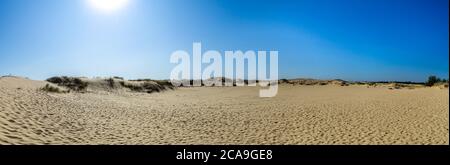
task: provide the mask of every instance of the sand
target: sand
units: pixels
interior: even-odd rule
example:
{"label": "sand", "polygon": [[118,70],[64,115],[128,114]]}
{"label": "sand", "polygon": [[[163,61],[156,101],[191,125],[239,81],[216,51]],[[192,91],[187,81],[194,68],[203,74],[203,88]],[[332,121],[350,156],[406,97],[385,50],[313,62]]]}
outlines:
{"label": "sand", "polygon": [[39,90],[46,82],[14,77],[2,77],[0,81],[0,144],[444,144],[449,145],[449,89],[436,88],[400,89],[391,90],[386,87],[378,87],[325,85],[321,86],[281,85],[277,96],[273,98],[258,98],[259,87],[208,87],[180,88],[152,94],[127,92],[111,93],[106,92],[98,93],[93,92],[83,93],[49,93]]}

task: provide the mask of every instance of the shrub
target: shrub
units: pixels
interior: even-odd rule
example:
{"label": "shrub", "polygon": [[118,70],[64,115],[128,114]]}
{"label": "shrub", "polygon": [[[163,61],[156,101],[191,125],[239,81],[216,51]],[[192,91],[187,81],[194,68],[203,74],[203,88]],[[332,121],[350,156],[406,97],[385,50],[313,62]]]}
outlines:
{"label": "shrub", "polygon": [[290,82],[286,79],[281,79],[280,78],[279,83],[288,83]]}
{"label": "shrub", "polygon": [[64,76],[60,77],[52,77],[46,80],[46,81],[57,84],[59,86],[63,86],[68,88],[72,90],[79,91],[87,90],[86,89],[88,85],[88,83],[87,82],[83,82],[80,78],[75,78]]}
{"label": "shrub", "polygon": [[120,82],[121,85],[126,88],[130,89],[132,91],[139,92],[143,92],[145,90],[142,86],[142,85],[136,83],[132,83]]}
{"label": "shrub", "polygon": [[110,79],[105,79],[105,80],[108,84],[109,87],[114,88],[115,88],[115,83],[113,78],[108,78]]}
{"label": "shrub", "polygon": [[135,82],[131,83],[123,82],[119,82],[121,85],[122,86],[131,90],[131,91],[138,92],[143,92],[147,93],[160,92],[166,90],[167,88],[172,89],[174,89],[173,85],[168,81],[164,80],[161,80],[157,81],[153,80],[153,81]]}
{"label": "shrub", "polygon": [[426,83],[427,86],[432,86],[436,83],[440,81],[440,79],[435,76],[430,76],[429,75],[428,80]]}
{"label": "shrub", "polygon": [[160,92],[162,89],[163,91],[162,86],[160,86],[160,85],[147,82],[144,82],[142,86],[146,91],[148,93],[156,92]]}
{"label": "shrub", "polygon": [[64,82],[64,78],[66,77],[50,77],[52,78],[48,78],[46,81],[57,84],[60,84]]}
{"label": "shrub", "polygon": [[47,92],[58,93],[65,93],[68,92],[60,89],[60,88],[52,86],[48,84],[47,84],[42,88],[40,89]]}
{"label": "shrub", "polygon": [[67,86],[69,88],[77,91],[81,91],[86,90],[86,89],[88,85],[88,83],[87,82],[83,82],[81,79],[77,78],[71,78],[68,83],[63,86]]}
{"label": "shrub", "polygon": [[344,81],[345,82],[342,82],[341,86],[349,86],[349,84],[348,83]]}
{"label": "shrub", "polygon": [[154,80],[156,83],[164,87],[166,87],[170,89],[174,89],[174,87],[172,83],[168,80]]}
{"label": "shrub", "polygon": [[138,79],[134,80],[128,80],[131,81],[139,81],[137,82],[142,81],[153,81],[150,79]]}

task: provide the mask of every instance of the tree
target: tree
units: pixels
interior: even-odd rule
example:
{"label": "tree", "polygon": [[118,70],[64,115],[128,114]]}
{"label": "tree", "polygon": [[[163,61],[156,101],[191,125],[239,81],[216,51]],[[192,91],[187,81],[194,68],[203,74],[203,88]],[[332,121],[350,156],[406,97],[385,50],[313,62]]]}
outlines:
{"label": "tree", "polygon": [[426,83],[427,86],[432,86],[436,83],[440,81],[439,78],[438,78],[435,76],[430,76],[429,75],[428,80]]}

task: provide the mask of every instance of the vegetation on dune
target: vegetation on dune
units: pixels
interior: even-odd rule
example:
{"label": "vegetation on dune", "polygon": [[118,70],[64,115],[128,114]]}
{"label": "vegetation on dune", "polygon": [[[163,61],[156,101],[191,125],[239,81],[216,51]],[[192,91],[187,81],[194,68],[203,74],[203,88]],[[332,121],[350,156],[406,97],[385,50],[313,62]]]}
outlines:
{"label": "vegetation on dune", "polygon": [[171,89],[173,89],[173,86],[171,82],[167,80],[155,80],[153,81],[160,85],[168,87]]}
{"label": "vegetation on dune", "polygon": [[[103,87],[105,90],[110,91],[113,89],[127,88],[135,92],[143,92],[147,93],[160,92],[169,89],[174,89],[174,86],[167,80],[155,80],[147,79],[131,80],[129,81],[125,80],[121,77],[115,76],[110,78],[102,79],[99,81],[93,81],[89,80],[83,81],[82,79],[74,77],[60,76],[62,77],[52,77],[47,79],[46,81],[53,83],[59,86],[65,87],[71,90],[79,92],[85,92],[88,86],[98,89],[102,90],[102,84],[104,84]],[[46,86],[44,90],[54,92],[58,92],[58,90],[51,86]]]}
{"label": "vegetation on dune", "polygon": [[115,82],[113,78],[109,78],[104,80],[108,83],[108,86],[114,89],[115,87]]}
{"label": "vegetation on dune", "polygon": [[[153,82],[165,88],[174,89],[174,87],[170,81],[168,80],[160,80],[144,79],[137,79],[135,80],[130,80],[128,81],[135,82],[143,82],[142,88],[148,88],[152,86],[150,82]],[[157,87],[160,88],[162,87]]]}
{"label": "vegetation on dune", "polygon": [[438,78],[435,76],[429,76],[427,81],[426,84],[428,86],[432,86],[439,81],[440,81],[439,78]]}
{"label": "vegetation on dune", "polygon": [[[427,86],[433,86],[437,84],[443,84],[447,86],[445,87],[448,87],[448,80],[439,78],[439,77],[432,75],[433,76],[429,76],[427,82],[424,84]],[[447,84],[445,84],[446,82]]]}
{"label": "vegetation on dune", "polygon": [[56,84],[60,86],[63,86],[75,91],[84,91],[87,89],[88,83],[83,81],[79,78],[70,77],[64,76],[60,77],[52,77],[46,80],[47,81]]}
{"label": "vegetation on dune", "polygon": [[280,85],[282,83],[289,83],[289,80],[285,79],[280,79],[279,81]]}
{"label": "vegetation on dune", "polygon": [[63,90],[58,87],[55,87],[49,84],[47,84],[42,88],[40,89],[47,92],[56,93],[67,93],[71,91],[69,90]]}
{"label": "vegetation on dune", "polygon": [[163,91],[167,89],[174,89],[174,86],[167,80],[158,80],[144,79],[141,79],[137,80],[132,80],[129,82],[123,82],[125,81],[120,82],[120,85],[131,90],[131,91],[140,92],[144,92],[148,93],[159,92]]}
{"label": "vegetation on dune", "polygon": [[[62,77],[52,77],[46,80],[47,81],[70,90],[65,91],[60,88],[48,84],[41,89],[49,92],[62,93],[71,91],[84,92],[87,90],[88,85],[92,87],[98,87],[100,82],[109,91],[112,89],[128,88],[130,90],[136,92],[143,92],[147,93],[160,92],[169,89],[173,89],[175,88],[169,80],[135,79],[137,80],[126,80],[122,77],[115,76],[110,78],[102,79],[98,82],[89,80],[83,81],[81,78],[75,77],[60,76]],[[391,89],[399,89],[406,88],[413,89],[422,86],[438,86],[442,88],[448,88],[448,79],[442,79],[436,76],[429,76],[427,81],[425,83],[417,82],[383,81],[373,82],[349,82],[341,79],[327,80],[301,79],[281,79],[277,82],[281,84],[304,85],[337,85],[341,86],[358,85],[368,85],[368,87],[382,85],[389,85]],[[226,82],[226,79],[222,77],[218,79],[223,81],[222,83]],[[231,80],[231,81],[235,87],[236,80]],[[243,80],[244,84],[248,84],[248,80]],[[187,80],[192,84],[194,80]],[[205,85],[203,81],[201,81],[201,86]]]}

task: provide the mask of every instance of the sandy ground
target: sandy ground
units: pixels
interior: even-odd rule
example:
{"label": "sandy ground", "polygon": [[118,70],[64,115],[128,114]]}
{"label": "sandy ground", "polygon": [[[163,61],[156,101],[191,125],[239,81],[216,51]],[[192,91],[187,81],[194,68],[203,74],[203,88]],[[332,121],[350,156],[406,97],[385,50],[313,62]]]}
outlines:
{"label": "sandy ground", "polygon": [[43,92],[37,89],[47,84],[42,81],[35,81],[19,78],[8,77],[0,79],[0,144],[445,144],[449,145],[449,90],[436,88],[390,90],[385,87],[368,88],[363,86],[300,86],[282,85],[276,98],[258,98],[259,88],[249,87],[214,87],[182,88],[172,91],[151,94],[137,93],[76,93],[60,94]]}

